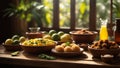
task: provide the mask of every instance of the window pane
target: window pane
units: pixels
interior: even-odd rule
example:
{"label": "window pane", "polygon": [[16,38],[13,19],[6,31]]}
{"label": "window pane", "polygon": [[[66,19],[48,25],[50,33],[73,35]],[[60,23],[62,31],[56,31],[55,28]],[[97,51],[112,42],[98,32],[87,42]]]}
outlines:
{"label": "window pane", "polygon": [[88,28],[89,20],[89,1],[91,0],[76,0],[76,28]]}
{"label": "window pane", "polygon": [[53,16],[53,0],[41,0],[45,7],[44,8],[43,16],[44,14],[43,19],[43,26],[46,27],[52,27],[53,22],[52,24]]}
{"label": "window pane", "polygon": [[110,0],[99,0],[95,1],[98,3],[96,3],[97,9],[96,7],[97,11],[96,10],[97,14],[97,20],[96,27],[99,28],[100,28],[101,22],[100,21],[100,17],[101,19],[105,19],[109,20],[110,18]]}
{"label": "window pane", "polygon": [[60,1],[60,6],[59,4],[60,8],[60,15],[59,13],[60,17],[60,23],[59,21],[60,28],[64,28],[65,27],[69,28],[70,26],[70,0],[63,0],[65,1],[61,0]]}

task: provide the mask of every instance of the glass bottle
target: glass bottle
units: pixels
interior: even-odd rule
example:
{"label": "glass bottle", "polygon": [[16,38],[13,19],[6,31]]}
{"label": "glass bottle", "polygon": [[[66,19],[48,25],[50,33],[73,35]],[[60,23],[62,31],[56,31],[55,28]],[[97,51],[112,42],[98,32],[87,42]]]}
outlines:
{"label": "glass bottle", "polygon": [[116,18],[116,23],[114,35],[115,37],[115,42],[118,44],[120,44],[120,18]]}
{"label": "glass bottle", "polygon": [[108,35],[107,24],[107,20],[101,20],[102,24],[101,25],[100,32],[99,37],[100,35],[100,40],[108,40]]}

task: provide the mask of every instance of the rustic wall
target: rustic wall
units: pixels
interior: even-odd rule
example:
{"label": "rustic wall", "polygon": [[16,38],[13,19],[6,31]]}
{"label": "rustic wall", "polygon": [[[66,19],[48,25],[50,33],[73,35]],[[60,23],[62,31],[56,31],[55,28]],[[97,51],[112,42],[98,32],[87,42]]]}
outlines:
{"label": "rustic wall", "polygon": [[11,26],[10,20],[11,19],[7,17],[3,17],[4,13],[4,11],[8,6],[11,1],[12,0],[0,0],[0,43],[4,41],[6,38],[10,37],[11,28],[10,24]]}

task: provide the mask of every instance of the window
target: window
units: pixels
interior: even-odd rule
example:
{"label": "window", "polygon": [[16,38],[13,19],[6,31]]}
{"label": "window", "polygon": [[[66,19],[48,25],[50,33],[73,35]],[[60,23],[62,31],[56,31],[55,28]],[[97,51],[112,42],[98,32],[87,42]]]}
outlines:
{"label": "window", "polygon": [[96,13],[96,28],[99,29],[100,27],[101,21],[100,23],[100,18],[104,19],[108,19],[110,22],[110,12],[111,14],[110,9],[110,0],[96,0],[96,10],[97,8]]}
{"label": "window", "polygon": [[36,0],[39,1],[46,6],[44,8],[44,14],[43,12],[44,17],[41,19],[43,19],[42,21],[43,23],[41,29],[44,30],[48,30],[53,29],[67,31],[73,30],[75,29],[86,28],[90,30],[98,30],[100,27],[100,23],[99,18],[107,19],[109,20],[108,25],[110,32],[112,31],[112,28],[114,24],[114,21],[116,17],[120,17],[119,8],[118,10],[120,1],[118,0],[65,0],[63,3],[63,0]]}
{"label": "window", "polygon": [[75,9],[76,13],[76,28],[88,28],[89,26],[89,13],[90,9],[89,11],[90,4],[89,6],[90,1],[89,3],[90,0],[76,0],[76,6],[75,4],[76,10]]}

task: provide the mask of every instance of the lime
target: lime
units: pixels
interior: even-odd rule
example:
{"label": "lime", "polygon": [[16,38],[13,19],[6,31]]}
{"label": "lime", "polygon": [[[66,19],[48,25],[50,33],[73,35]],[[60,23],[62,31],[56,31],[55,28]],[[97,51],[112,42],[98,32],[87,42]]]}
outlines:
{"label": "lime", "polygon": [[19,42],[23,42],[27,39],[23,36],[22,36],[19,38]]}
{"label": "lime", "polygon": [[19,40],[14,40],[12,44],[15,45],[20,43]]}
{"label": "lime", "polygon": [[43,39],[51,39],[51,36],[50,35],[47,35],[43,36]]}
{"label": "lime", "polygon": [[13,40],[11,39],[7,39],[5,42],[6,45],[11,45],[13,42]]}
{"label": "lime", "polygon": [[54,30],[50,30],[49,33],[50,37],[51,36],[55,33],[57,32]]}
{"label": "lime", "polygon": [[48,32],[46,31],[44,31],[43,34],[48,34]]}
{"label": "lime", "polygon": [[12,38],[12,40],[19,40],[19,35],[14,35]]}
{"label": "lime", "polygon": [[59,31],[58,34],[60,36],[61,36],[65,33],[63,31]]}
{"label": "lime", "polygon": [[61,36],[61,41],[64,42],[68,42],[72,39],[71,38],[70,34],[65,34]]}
{"label": "lime", "polygon": [[56,33],[52,35],[52,39],[55,41],[60,41],[60,36]]}

